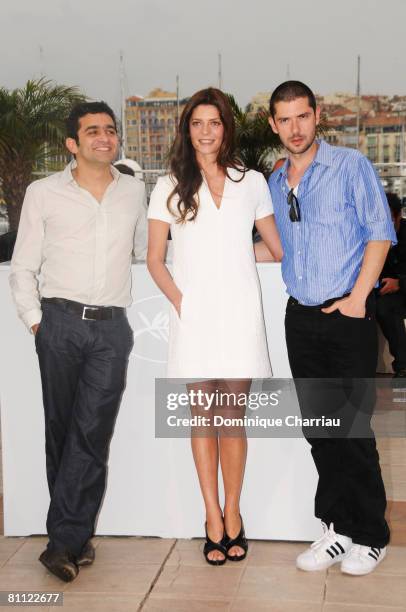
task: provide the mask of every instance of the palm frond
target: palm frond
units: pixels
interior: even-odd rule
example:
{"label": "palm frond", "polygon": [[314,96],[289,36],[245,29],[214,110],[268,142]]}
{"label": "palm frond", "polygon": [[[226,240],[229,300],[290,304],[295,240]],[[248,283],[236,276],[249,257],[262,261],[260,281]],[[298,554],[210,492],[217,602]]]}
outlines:
{"label": "palm frond", "polygon": [[248,107],[244,110],[239,106],[235,99],[231,94],[227,94],[227,96],[233,111],[236,127],[236,133],[235,131],[237,155],[247,168],[258,170],[267,176],[271,170],[273,154],[281,149],[281,144],[278,137],[273,133],[269,125],[267,112],[263,109],[253,114]]}
{"label": "palm frond", "polygon": [[48,161],[65,152],[65,121],[73,105],[87,98],[77,88],[58,84],[44,78],[36,80],[29,80],[24,87],[10,91],[3,87],[0,88],[0,176],[4,198],[8,207],[10,223],[15,230],[25,191],[32,178],[33,170],[43,168]]}

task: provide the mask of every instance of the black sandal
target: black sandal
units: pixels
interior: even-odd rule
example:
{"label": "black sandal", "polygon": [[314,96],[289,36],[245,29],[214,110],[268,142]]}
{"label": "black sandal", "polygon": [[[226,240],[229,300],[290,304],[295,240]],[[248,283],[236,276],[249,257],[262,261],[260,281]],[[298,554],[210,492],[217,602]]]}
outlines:
{"label": "black sandal", "polygon": [[[210,539],[207,532],[207,521],[205,527],[206,540],[203,551],[204,556],[208,564],[216,566],[222,565],[226,562],[227,558],[227,551],[225,545],[224,546],[225,534],[219,542],[215,542]],[[220,552],[224,555],[224,559],[220,559],[216,560],[208,558],[208,554],[215,550]]]}
{"label": "black sandal", "polygon": [[[245,536],[243,521],[240,514],[241,524],[241,528],[239,533],[236,537],[232,539],[225,532],[225,546],[227,554],[227,559],[231,561],[238,562],[244,560],[247,554],[248,548],[248,542]],[[241,555],[229,555],[228,552],[233,546],[238,546],[244,550],[244,553]]]}

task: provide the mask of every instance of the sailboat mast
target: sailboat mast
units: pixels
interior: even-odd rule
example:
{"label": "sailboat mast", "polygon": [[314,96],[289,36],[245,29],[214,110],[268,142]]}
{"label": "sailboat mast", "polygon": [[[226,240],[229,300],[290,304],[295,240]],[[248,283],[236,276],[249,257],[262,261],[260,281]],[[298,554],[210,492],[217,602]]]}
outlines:
{"label": "sailboat mast", "polygon": [[124,52],[120,51],[120,79],[121,101],[121,129],[122,133],[121,152],[121,157],[126,158],[127,144],[126,115],[125,111],[126,109],[125,89],[124,84],[124,58],[123,53]]}
{"label": "sailboat mast", "polygon": [[360,146],[360,126],[361,104],[361,98],[360,75],[360,55],[358,55],[357,60],[357,89],[356,93],[357,97],[357,147],[358,149]]}

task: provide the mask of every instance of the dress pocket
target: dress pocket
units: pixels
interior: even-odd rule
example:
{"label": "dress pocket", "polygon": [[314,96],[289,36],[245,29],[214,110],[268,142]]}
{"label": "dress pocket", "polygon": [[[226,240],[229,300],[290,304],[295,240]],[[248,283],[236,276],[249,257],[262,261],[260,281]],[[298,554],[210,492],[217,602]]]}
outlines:
{"label": "dress pocket", "polygon": [[185,317],[187,302],[187,294],[183,292],[182,297],[180,309],[180,317],[179,317],[181,321],[184,321]]}

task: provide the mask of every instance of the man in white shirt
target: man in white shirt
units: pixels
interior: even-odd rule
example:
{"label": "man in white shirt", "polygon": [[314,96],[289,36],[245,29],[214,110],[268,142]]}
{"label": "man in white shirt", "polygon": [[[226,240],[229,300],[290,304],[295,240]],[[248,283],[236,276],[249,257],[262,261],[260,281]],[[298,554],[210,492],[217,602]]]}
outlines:
{"label": "man in white shirt", "polygon": [[132,253],[137,259],[145,258],[146,226],[145,187],[141,181],[119,173],[110,163],[116,158],[119,142],[114,114],[105,102],[81,103],[71,110],[67,123],[67,149],[76,157],[64,171],[34,182],[27,188],[11,268],[10,283],[19,316],[34,335],[41,373],[45,417],[47,477],[51,500],[47,520],[49,543],[39,560],[52,572],[67,583],[77,576],[80,565],[88,565],[94,561],[94,549],[90,541],[104,492],[108,449],[124,386],[128,359],[133,343],[132,331],[127,320],[125,307],[130,304]]}

